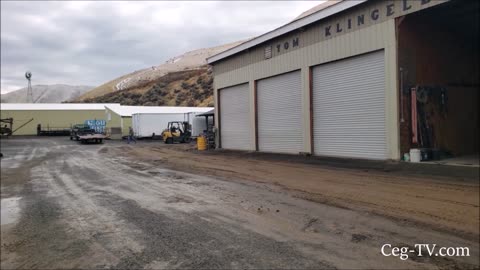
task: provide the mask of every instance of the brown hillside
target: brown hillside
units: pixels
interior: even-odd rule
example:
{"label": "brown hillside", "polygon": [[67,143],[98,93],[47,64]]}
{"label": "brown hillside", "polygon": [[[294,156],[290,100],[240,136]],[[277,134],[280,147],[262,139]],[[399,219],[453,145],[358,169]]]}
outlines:
{"label": "brown hillside", "polygon": [[156,81],[167,74],[172,73],[202,68],[207,65],[206,58],[219,53],[235,46],[245,41],[239,41],[232,43],[226,44],[214,47],[198,49],[176,56],[157,66],[148,67],[120,77],[110,81],[93,89],[76,99],[77,102],[84,102],[84,100],[93,99],[110,93],[132,89],[136,88],[137,89],[150,83]]}
{"label": "brown hillside", "polygon": [[114,91],[115,85],[116,85],[121,81],[132,76],[134,76],[139,73],[143,71],[142,70],[138,70],[133,72],[129,74],[127,74],[113,80],[103,84],[85,93],[79,97],[74,101],[79,102],[83,102],[88,99],[101,96]]}
{"label": "brown hillside", "polygon": [[136,87],[124,90],[120,90],[97,97],[84,99],[83,102],[90,103],[119,103],[123,105],[167,106],[197,106],[202,107],[213,106],[213,78],[210,69],[205,66],[199,69],[175,72],[169,73],[153,81],[146,81],[142,84],[138,84]]}

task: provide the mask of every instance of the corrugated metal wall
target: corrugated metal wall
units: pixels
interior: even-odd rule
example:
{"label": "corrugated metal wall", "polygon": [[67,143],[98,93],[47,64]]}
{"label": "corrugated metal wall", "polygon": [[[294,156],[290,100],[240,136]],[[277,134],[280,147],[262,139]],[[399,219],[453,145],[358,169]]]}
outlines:
{"label": "corrugated metal wall", "polygon": [[107,129],[112,128],[120,128],[121,130],[121,116],[116,113],[108,108],[106,108],[105,111],[105,118],[107,121],[106,125]]}
{"label": "corrugated metal wall", "polygon": [[121,117],[122,132],[122,136],[128,136],[129,134],[129,127],[132,127],[133,129],[132,122],[132,117],[130,116],[125,116]]}
{"label": "corrugated metal wall", "polygon": [[[423,4],[420,0],[409,0],[406,4],[407,10],[404,9],[403,1],[397,0],[382,1],[378,0],[368,2],[359,6],[354,7],[345,12],[342,12],[324,20],[312,24],[303,28],[273,39],[247,51],[230,57],[224,61],[220,61],[214,64],[215,70],[215,75],[217,75],[260,62],[265,61],[264,50],[266,45],[272,47],[273,58],[314,44],[318,44],[328,40],[333,39],[346,34],[355,32],[389,20],[423,9],[444,3],[449,0],[432,0]],[[354,38],[351,42],[336,42],[334,47],[341,51],[347,50],[351,50],[358,46],[368,45],[368,43],[359,44]],[[371,17],[373,11],[378,11],[378,17],[375,21]],[[363,15],[363,23],[358,25],[357,15]],[[299,46],[293,47],[292,40],[298,38]],[[331,35],[325,35],[325,28],[330,26]],[[290,43],[289,49],[285,50],[282,45],[286,42]],[[335,29],[339,23],[340,33]],[[275,46],[281,45],[279,51]],[[381,35],[374,38],[382,38]],[[387,12],[387,8],[392,9]],[[350,29],[348,26],[350,19]]]}
{"label": "corrugated metal wall", "polygon": [[[397,101],[398,96],[397,85],[395,25],[394,20],[390,20],[327,40],[317,44],[310,45],[270,59],[236,69],[219,75],[215,74],[214,87],[217,89],[245,82],[250,82],[299,69],[302,69],[302,107],[304,123],[303,128],[304,143],[303,152],[311,152],[310,129],[309,121],[310,117],[310,101],[309,77],[308,73],[309,67],[366,53],[384,49],[385,53],[385,97],[387,132],[388,158],[395,159],[399,158],[398,106]],[[251,122],[251,130],[255,129],[254,122]],[[218,94],[215,89],[215,98],[217,103]]]}
{"label": "corrugated metal wall", "polygon": [[[215,102],[218,102],[218,89],[242,83],[248,82],[252,85],[257,80],[301,69],[302,91],[303,130],[302,134],[304,138],[303,147],[304,152],[311,152],[311,132],[309,123],[310,115],[310,86],[309,68],[321,64],[383,49],[385,53],[385,109],[386,129],[387,157],[393,159],[400,159],[398,119],[397,59],[396,50],[395,22],[394,18],[429,7],[441,4],[446,0],[434,1],[408,1],[405,8],[402,1],[371,1],[349,10],[330,17],[322,21],[284,35],[221,61],[214,63],[214,94]],[[274,45],[289,42],[298,36],[300,45],[284,50],[276,51]],[[359,26],[345,27],[350,19],[356,19],[361,14],[365,14],[365,23]],[[329,36],[325,36],[325,27],[332,26],[332,32],[336,30],[336,23],[343,26],[340,33],[336,32]],[[274,56],[270,59],[266,59],[264,54],[265,46],[272,46]],[[254,119],[254,108],[251,104],[250,109],[251,119]],[[251,121],[251,130],[255,133],[255,121]],[[253,100],[254,91],[250,88],[250,100]],[[378,14],[378,18],[374,20],[371,14]],[[394,12],[388,17],[388,12]]]}
{"label": "corrugated metal wall", "polygon": [[32,118],[35,119],[14,133],[14,135],[37,135],[37,125],[41,124],[43,130],[48,127],[55,128],[69,128],[75,124],[83,124],[87,120],[106,120],[105,110],[100,110],[28,110],[2,110],[0,114],[2,119],[11,117],[14,119],[13,128],[14,130]]}
{"label": "corrugated metal wall", "polygon": [[281,55],[274,58],[238,68],[231,71],[219,74],[216,66],[214,66],[215,74],[215,87],[218,89],[252,80],[256,80],[296,70],[305,67],[312,66],[332,61],[365,53],[385,48],[389,57],[395,56],[395,52],[390,50],[395,48],[395,28],[393,19],[385,22],[347,34],[315,44],[298,49],[286,54]]}

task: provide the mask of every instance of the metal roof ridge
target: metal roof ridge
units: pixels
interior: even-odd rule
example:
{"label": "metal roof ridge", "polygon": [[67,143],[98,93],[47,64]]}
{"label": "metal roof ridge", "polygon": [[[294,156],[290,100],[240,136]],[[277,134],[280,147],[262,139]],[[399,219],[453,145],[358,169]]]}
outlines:
{"label": "metal roof ridge", "polygon": [[299,19],[290,22],[266,33],[256,37],[250,40],[240,44],[227,50],[212,56],[206,59],[208,64],[215,62],[243,51],[267,41],[287,33],[335,14],[353,7],[368,1],[369,0],[350,0],[348,1],[342,1],[332,5]]}

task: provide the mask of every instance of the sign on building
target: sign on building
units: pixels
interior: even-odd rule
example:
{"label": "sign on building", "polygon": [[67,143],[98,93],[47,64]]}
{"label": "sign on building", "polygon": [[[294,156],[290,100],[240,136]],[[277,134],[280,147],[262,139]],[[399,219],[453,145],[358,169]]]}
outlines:
{"label": "sign on building", "polygon": [[91,128],[89,129],[93,129],[97,132],[95,133],[103,133],[105,132],[106,122],[105,120],[86,120],[85,123],[85,125],[87,125]]}

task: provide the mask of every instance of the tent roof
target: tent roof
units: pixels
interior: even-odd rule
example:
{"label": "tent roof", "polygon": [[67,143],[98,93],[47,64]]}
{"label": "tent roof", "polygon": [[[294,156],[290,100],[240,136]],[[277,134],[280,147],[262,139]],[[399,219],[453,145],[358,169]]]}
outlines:
{"label": "tent roof", "polygon": [[208,111],[200,114],[195,115],[198,117],[203,116],[213,116],[215,113],[215,109],[212,109]]}
{"label": "tent roof", "polygon": [[164,106],[105,106],[109,109],[121,116],[131,117],[134,114],[140,114],[144,113],[155,114],[162,114],[183,113],[198,112],[202,113],[208,111],[212,109],[212,107],[186,107]]}
{"label": "tent roof", "polygon": [[105,105],[113,108],[120,107],[120,104],[114,103],[1,103],[0,106],[1,110],[105,110]]}

